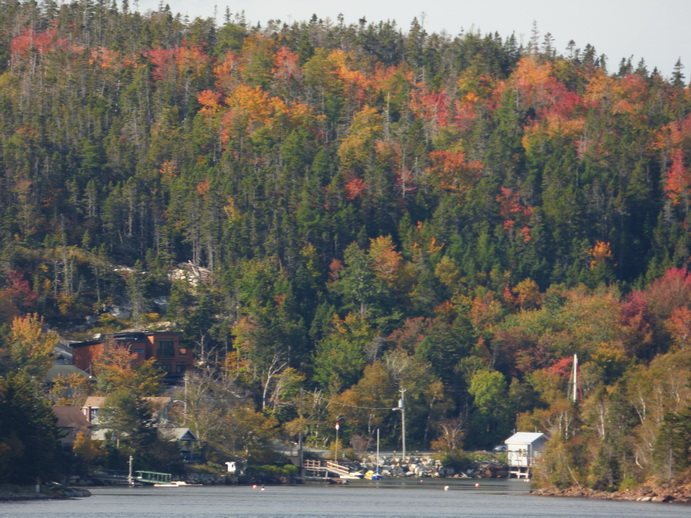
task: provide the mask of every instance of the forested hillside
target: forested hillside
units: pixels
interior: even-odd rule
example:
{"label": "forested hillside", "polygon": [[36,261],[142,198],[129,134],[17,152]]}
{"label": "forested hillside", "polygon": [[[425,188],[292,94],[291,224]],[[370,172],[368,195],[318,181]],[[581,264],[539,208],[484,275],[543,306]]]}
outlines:
{"label": "forested hillside", "polygon": [[[249,393],[255,410],[294,440],[301,429],[315,445],[331,438],[335,418],[341,417],[344,447],[370,442],[379,427],[387,448],[400,449],[400,413],[390,411],[405,389],[408,448],[447,451],[493,447],[515,430],[543,431],[551,437],[541,480],[606,488],[631,487],[651,476],[668,479],[689,469],[691,336],[690,210],[691,194],[691,92],[680,62],[669,78],[636,62],[610,63],[592,47],[559,49],[536,33],[524,47],[514,38],[468,32],[456,36],[428,34],[416,20],[406,29],[389,22],[351,24],[320,20],[252,27],[229,12],[223,22],[184,19],[167,10],[141,14],[103,0],[72,2],[0,0],[0,302],[5,356],[22,366],[11,324],[34,312],[67,339],[133,327],[151,330],[164,321],[183,333],[205,375],[234,384]],[[581,393],[575,405],[566,396],[573,354],[581,360]],[[182,263],[206,273],[195,284],[170,275]],[[201,423],[210,444],[223,442],[210,422]],[[116,305],[132,308],[127,320],[110,315]]]}

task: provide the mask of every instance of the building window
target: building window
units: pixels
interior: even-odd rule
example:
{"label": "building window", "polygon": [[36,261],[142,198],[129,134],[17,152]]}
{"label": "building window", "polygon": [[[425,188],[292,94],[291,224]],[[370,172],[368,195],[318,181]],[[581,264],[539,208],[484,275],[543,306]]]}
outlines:
{"label": "building window", "polygon": [[158,342],[158,352],[157,356],[160,358],[171,358],[175,356],[174,342],[171,340],[162,340]]}
{"label": "building window", "polygon": [[183,375],[185,371],[187,366],[187,365],[183,363],[178,363],[177,366],[177,374]]}
{"label": "building window", "polygon": [[170,374],[172,371],[172,365],[169,363],[156,363],[157,367],[161,370],[165,372],[166,374]]}

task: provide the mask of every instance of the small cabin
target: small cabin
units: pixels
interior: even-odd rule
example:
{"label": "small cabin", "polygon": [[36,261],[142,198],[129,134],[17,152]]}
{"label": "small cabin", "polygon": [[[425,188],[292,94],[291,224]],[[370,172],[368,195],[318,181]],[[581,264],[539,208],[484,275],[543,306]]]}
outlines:
{"label": "small cabin", "polygon": [[529,432],[518,432],[513,435],[504,441],[507,447],[507,454],[509,469],[509,477],[522,478],[530,478],[530,470],[534,466],[535,462],[540,456],[548,438],[543,433],[537,432],[533,433]]}
{"label": "small cabin", "polygon": [[170,428],[166,427],[158,428],[159,436],[165,440],[176,443],[180,451],[182,457],[185,462],[201,462],[201,454],[193,452],[194,444],[199,442],[197,436],[193,433],[191,429],[183,427],[174,427]]}

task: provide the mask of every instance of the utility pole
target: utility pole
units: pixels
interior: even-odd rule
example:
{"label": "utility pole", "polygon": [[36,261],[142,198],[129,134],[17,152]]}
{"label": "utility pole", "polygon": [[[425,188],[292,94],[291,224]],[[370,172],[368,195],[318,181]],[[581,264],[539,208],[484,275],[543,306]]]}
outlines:
{"label": "utility pole", "polygon": [[380,467],[380,453],[379,446],[380,434],[380,430],[381,429],[377,428],[377,436],[376,457],[376,472],[377,476],[379,473]]}
{"label": "utility pole", "polygon": [[571,377],[569,385],[569,394],[574,405],[578,402],[578,383],[579,385],[578,376],[578,359],[576,354],[574,354],[573,359],[572,370]]}
{"label": "utility pole", "polygon": [[185,372],[183,377],[184,383],[184,400],[183,415],[184,423],[186,426],[187,422],[187,411],[188,391],[187,393],[188,385],[188,374],[189,373]]}
{"label": "utility pole", "polygon": [[303,445],[303,441],[302,434],[303,436],[302,408],[303,392],[303,388],[300,388],[300,395],[298,409],[298,413],[300,421],[300,427],[298,437],[298,445],[299,473],[300,477],[304,477],[304,460]]}
{"label": "utility pole", "polygon": [[404,397],[405,389],[401,389],[401,398],[399,401],[399,407],[401,411],[402,433],[402,462],[405,462],[406,454],[406,440],[405,417],[405,401]]}

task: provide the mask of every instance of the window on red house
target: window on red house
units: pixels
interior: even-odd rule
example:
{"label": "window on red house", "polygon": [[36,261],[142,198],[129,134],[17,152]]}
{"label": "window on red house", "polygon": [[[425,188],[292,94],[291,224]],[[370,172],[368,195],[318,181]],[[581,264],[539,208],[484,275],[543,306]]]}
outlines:
{"label": "window on red house", "polygon": [[158,351],[157,356],[160,358],[171,358],[175,356],[174,342],[171,340],[160,340],[158,343]]}

